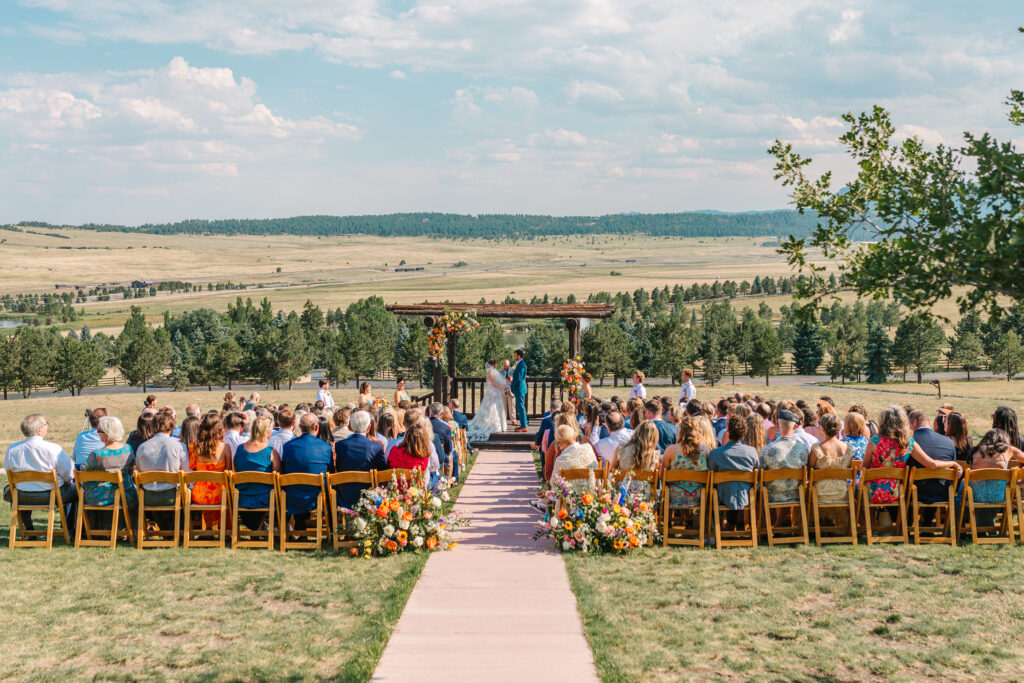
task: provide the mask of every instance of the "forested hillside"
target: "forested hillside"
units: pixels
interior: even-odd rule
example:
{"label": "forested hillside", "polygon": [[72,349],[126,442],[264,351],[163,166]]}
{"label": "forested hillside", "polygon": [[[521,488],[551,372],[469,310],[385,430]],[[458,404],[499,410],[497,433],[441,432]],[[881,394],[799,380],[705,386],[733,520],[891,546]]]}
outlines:
{"label": "forested hillside", "polygon": [[[639,234],[657,236],[700,237],[737,236],[753,237],[768,236],[809,235],[815,226],[816,216],[788,210],[739,213],[695,212],[660,214],[618,214],[595,217],[560,217],[512,214],[472,215],[437,213],[416,213],[357,216],[303,216],[273,219],[188,220],[174,223],[144,224],[136,227],[106,224],[86,224],[78,227],[99,231],[136,232],[159,234],[339,235],[364,234],[387,236],[423,236],[444,238],[529,239],[546,236],[589,234]],[[60,227],[27,220],[19,225],[39,227]]]}

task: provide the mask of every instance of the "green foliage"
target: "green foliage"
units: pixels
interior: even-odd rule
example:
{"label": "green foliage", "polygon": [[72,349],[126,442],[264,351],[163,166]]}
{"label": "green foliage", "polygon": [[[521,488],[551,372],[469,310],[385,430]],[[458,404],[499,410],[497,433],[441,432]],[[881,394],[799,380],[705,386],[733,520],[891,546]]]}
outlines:
{"label": "green foliage", "polygon": [[[568,339],[566,333],[554,324],[539,324],[531,330],[527,337],[524,345],[525,361],[531,373],[539,376],[558,377],[563,363],[568,358]],[[591,370],[592,374],[597,375],[595,371]]]}
{"label": "green foliage", "polygon": [[614,374],[616,381],[627,377],[635,370],[634,350],[626,333],[620,326],[610,321],[602,321],[587,328],[581,335],[581,357],[588,371],[598,379],[609,373]]}
{"label": "green foliage", "polygon": [[96,343],[90,339],[78,340],[73,332],[58,340],[54,353],[52,382],[56,391],[68,390],[74,395],[80,395],[83,388],[97,386],[106,371],[106,364],[102,352]]}
{"label": "green foliage", "polygon": [[841,378],[844,383],[848,379],[856,379],[864,365],[865,357],[866,330],[852,317],[846,317],[835,322],[829,327],[827,348],[829,359],[826,367],[832,379]]}
{"label": "green foliage", "polygon": [[13,388],[21,392],[24,398],[29,398],[34,387],[46,384],[50,377],[53,359],[52,342],[50,335],[35,327],[20,326],[12,337],[13,347]]}
{"label": "green foliage", "polygon": [[950,362],[961,365],[966,373],[969,382],[971,372],[981,369],[981,365],[985,352],[981,331],[981,322],[979,313],[972,309],[957,324],[953,335],[950,339],[950,348],[946,355]]}
{"label": "green foliage", "polygon": [[163,328],[156,332],[149,326],[139,306],[131,306],[130,315],[117,341],[118,366],[122,375],[131,386],[140,386],[144,392],[150,381],[161,377],[170,356],[169,332]]}
{"label": "green foliage", "polygon": [[783,347],[771,323],[763,318],[756,318],[751,331],[751,345],[749,357],[750,377],[764,377],[766,386],[769,385],[769,377],[777,373],[783,361]]}
{"label": "green foliage", "polygon": [[0,335],[0,391],[2,391],[4,400],[8,398],[8,392],[16,389],[16,382],[15,365],[17,361],[17,354],[16,347],[13,335],[7,336]]}
{"label": "green foliage", "polygon": [[897,327],[892,348],[892,359],[895,366],[903,368],[904,374],[911,368],[916,372],[918,384],[922,382],[923,373],[931,371],[935,368],[940,356],[945,337],[941,327],[927,312],[918,312],[902,320]]}
{"label": "green foliage", "polygon": [[683,370],[691,367],[697,356],[697,347],[695,333],[684,325],[678,319],[664,316],[657,320],[651,330],[650,339],[653,352],[649,368],[640,368],[654,375],[669,377],[674,381],[681,380]]}
{"label": "green foliage", "polygon": [[[870,113],[843,116],[850,129],[840,138],[859,170],[855,179],[834,191],[830,172],[814,180],[805,173],[811,160],[794,152],[791,145],[777,140],[769,152],[775,159],[776,178],[792,189],[791,197],[799,211],[815,211],[821,219],[811,237],[792,236],[781,244],[790,264],[811,276],[797,292],[817,304],[830,291],[824,276],[825,266],[807,261],[807,248],[818,248],[838,265],[843,278],[861,295],[889,296],[915,310],[952,296],[955,287],[968,288],[958,299],[962,312],[981,304],[998,317],[1001,296],[1024,301],[1024,281],[1016,276],[1024,243],[1024,157],[1011,142],[999,142],[989,134],[964,133],[964,144],[958,149],[941,146],[929,151],[916,136],[898,142],[890,113],[876,106]],[[1024,126],[1024,93],[1012,91],[1008,100],[1010,122]],[[867,230],[871,243],[855,241]]]}
{"label": "green foliage", "polygon": [[793,343],[793,359],[797,374],[807,375],[816,374],[819,367],[824,357],[824,345],[823,341],[824,333],[821,327],[812,321],[802,320],[796,325]]}
{"label": "green foliage", "polygon": [[866,378],[869,383],[885,383],[891,370],[890,353],[891,343],[888,336],[880,322],[873,322],[869,327],[866,349],[866,359],[865,368]]}
{"label": "green foliage", "polygon": [[394,315],[387,311],[383,299],[377,295],[351,303],[345,312],[345,343],[347,364],[357,377],[369,377],[379,370],[388,367],[392,360],[394,352],[394,341],[397,331],[397,322]]}
{"label": "green foliage", "polygon": [[1020,336],[1014,331],[1010,331],[996,344],[991,357],[991,367],[993,371],[1005,374],[1008,382],[1024,368],[1024,347],[1021,342]]}

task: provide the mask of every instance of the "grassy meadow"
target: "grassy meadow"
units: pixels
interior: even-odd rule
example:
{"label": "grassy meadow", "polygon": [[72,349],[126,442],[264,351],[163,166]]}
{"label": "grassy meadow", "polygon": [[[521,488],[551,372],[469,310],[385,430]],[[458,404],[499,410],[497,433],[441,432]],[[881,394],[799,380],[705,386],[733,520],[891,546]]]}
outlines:
{"label": "grassy meadow", "polygon": [[629,558],[564,556],[590,645],[603,681],[738,680],[818,680],[822,681],[946,679],[957,680],[1018,680],[1024,651],[1020,638],[1024,607],[1017,597],[1024,574],[1024,547],[907,547],[806,547],[715,550],[651,549]]}

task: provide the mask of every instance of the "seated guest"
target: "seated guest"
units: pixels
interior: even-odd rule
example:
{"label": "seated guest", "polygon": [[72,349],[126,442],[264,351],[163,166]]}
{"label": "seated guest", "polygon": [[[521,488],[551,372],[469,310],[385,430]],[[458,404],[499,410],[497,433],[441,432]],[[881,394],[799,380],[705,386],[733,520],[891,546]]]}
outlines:
{"label": "seated guest", "polygon": [[[235,472],[281,472],[280,456],[267,442],[274,421],[268,417],[262,416],[254,419],[252,424],[249,441],[237,447],[232,459]],[[247,511],[243,508],[265,508],[269,506],[269,499],[274,487],[269,484],[246,483],[237,485],[239,495],[238,502],[240,523],[253,531],[259,528],[263,521],[265,513]]]}
{"label": "seated guest", "polygon": [[394,439],[400,436],[399,427],[397,420],[397,411],[389,410],[381,414],[377,421],[375,430],[369,431],[375,431],[378,437],[383,440],[382,450],[386,449],[388,444]]}
{"label": "seated guest", "polygon": [[[663,470],[691,470],[701,472],[708,471],[707,457],[717,444],[712,424],[707,417],[686,415],[680,422],[677,443],[667,448],[662,460]],[[672,507],[683,508],[698,506],[703,485],[691,482],[678,482],[669,484],[669,502]]]}
{"label": "seated guest", "polygon": [[[1011,459],[1024,463],[1024,452],[1012,446],[1009,436],[1002,429],[990,429],[979,443],[973,454],[972,470],[991,469],[1007,470]],[[1005,502],[1007,482],[995,480],[970,482],[975,503],[996,504]],[[980,510],[978,514],[978,522],[984,526],[991,525],[995,510]]]}
{"label": "seated guest", "polygon": [[625,427],[623,415],[617,410],[613,410],[606,415],[608,435],[597,442],[595,449],[597,455],[602,464],[610,467],[615,451],[632,437],[634,431]]}
{"label": "seated guest", "polygon": [[[808,464],[812,469],[850,469],[853,449],[847,441],[838,439],[841,424],[837,415],[832,412],[821,416],[821,427],[825,438],[809,453]],[[826,480],[815,483],[818,499],[822,503],[842,503],[847,501],[847,482],[842,480]],[[856,415],[860,418],[859,425],[864,428],[863,417]]]}
{"label": "seated guest", "polygon": [[[937,432],[932,428],[932,422],[923,410],[915,410],[908,415],[913,430],[913,438],[929,457],[937,461],[956,461],[956,448],[952,439]],[[937,480],[926,480],[916,483],[920,503],[936,503],[948,500],[948,482]],[[934,508],[928,508],[922,511],[927,525],[934,515]],[[911,459],[907,466],[914,468],[923,466]]]}
{"label": "seated guest", "polygon": [[677,440],[678,429],[676,426],[662,420],[662,406],[661,401],[654,399],[650,399],[644,404],[645,414],[645,420],[653,422],[658,434],[658,446],[659,453],[662,453]]}
{"label": "seated guest", "polygon": [[[334,444],[334,472],[366,472],[387,469],[389,464],[384,457],[384,448],[378,443],[369,439],[366,434],[371,428],[371,417],[366,411],[358,411],[350,418],[349,423],[353,433],[349,437]],[[361,491],[369,487],[364,484],[343,484],[338,489],[338,502],[341,507],[354,509],[359,500]]]}
{"label": "seated guest", "polygon": [[583,405],[584,419],[582,427],[584,434],[589,442],[595,446],[603,438],[607,437],[609,432],[605,423],[606,415],[602,414],[600,403],[595,400],[588,400]]}
{"label": "seated guest", "polygon": [[[205,415],[201,422],[196,440],[190,451],[190,468],[194,471],[201,471],[221,473],[232,469],[232,453],[224,438],[225,431],[223,423],[218,413],[210,412]],[[201,505],[215,505],[221,502],[224,485],[211,482],[197,482],[192,485],[192,502]],[[220,520],[220,511],[203,511],[204,528],[208,529],[219,528]]]}
{"label": "seated guest", "polygon": [[[300,418],[299,427],[301,435],[285,443],[281,457],[282,474],[305,473],[323,475],[329,471],[333,458],[332,447],[318,438],[319,422],[318,417],[308,412]],[[286,513],[295,517],[295,529],[307,529],[310,515],[316,508],[320,487],[302,485],[287,487],[286,492]]]}
{"label": "seated guest", "polygon": [[230,412],[223,418],[225,432],[223,440],[228,446],[232,454],[236,451],[238,447],[246,442],[243,432],[243,428],[245,419],[242,413],[236,412]]}
{"label": "seated guest", "polygon": [[[4,462],[5,469],[10,472],[56,472],[59,489],[67,519],[72,521],[76,509],[77,491],[74,485],[74,463],[59,444],[45,440],[48,433],[48,423],[42,414],[30,414],[23,419],[20,426],[22,433],[26,438],[8,447]],[[29,505],[48,504],[52,484],[39,482],[27,482],[18,486],[19,502]],[[34,530],[30,511],[22,511],[21,516],[25,529]],[[9,484],[4,490],[3,499],[12,502]]]}
{"label": "seated guest", "polygon": [[81,469],[85,464],[90,454],[95,451],[104,447],[104,443],[98,435],[97,430],[100,419],[108,414],[105,408],[96,408],[86,412],[89,425],[89,429],[83,431],[77,435],[73,448],[73,458],[76,469]]}
{"label": "seated guest", "polygon": [[[634,433],[628,442],[618,448],[613,457],[611,465],[611,470],[634,470],[647,472],[659,470],[660,462],[660,455],[658,451],[658,442],[659,434],[654,422],[646,420]],[[650,482],[634,481],[630,485],[627,495],[638,495],[645,498],[650,498]]]}
{"label": "seated guest", "polygon": [[[862,468],[866,469],[890,467],[895,468],[906,468],[908,459],[912,458],[928,469],[951,468],[961,472],[960,466],[953,461],[937,461],[928,456],[913,437],[907,415],[903,408],[894,405],[886,408],[882,411],[879,421],[878,434],[871,438],[867,447]],[[901,502],[898,493],[898,479],[879,479],[869,482],[870,502],[879,504]]]}
{"label": "seated guest", "polygon": [[431,428],[435,436],[439,438],[442,448],[437,450],[440,457],[443,448],[444,458],[442,465],[446,470],[450,467],[453,476],[457,479],[459,478],[459,465],[457,456],[454,456],[454,442],[452,436],[452,430],[448,423],[440,418],[443,412],[443,404],[434,401],[429,407],[429,419]]}
{"label": "seated guest", "polygon": [[869,439],[869,432],[866,419],[861,414],[850,410],[844,420],[842,441],[847,444],[849,451],[849,459],[860,463],[863,459]]}
{"label": "seated guest", "polygon": [[[167,414],[161,414],[155,417],[153,427],[157,432],[135,451],[135,466],[137,472],[148,472],[152,471],[167,472],[190,471],[188,454],[181,441],[170,436],[175,426],[173,418]],[[174,505],[178,484],[155,482],[142,485],[145,491],[145,501],[147,506],[169,506]],[[157,512],[151,514],[154,522],[163,530],[173,528],[174,520],[174,512]]]}
{"label": "seated guest", "polygon": [[318,432],[317,434],[320,439],[333,447],[333,446],[335,440],[332,433],[330,420],[326,417],[322,416],[318,416]]}
{"label": "seated guest", "polygon": [[[775,441],[764,446],[760,453],[761,467],[765,470],[791,468],[804,468],[808,463],[809,450],[792,434],[799,419],[792,411],[784,410],[778,414],[778,436]],[[794,479],[782,479],[766,483],[770,503],[798,502],[798,492],[799,482]]]}
{"label": "seated guest", "polygon": [[[143,413],[137,420],[136,428],[129,436],[126,442],[136,454],[139,452],[139,447],[156,433],[155,424],[155,413]],[[173,425],[173,417],[171,421]]]}
{"label": "seated guest", "polygon": [[961,460],[970,463],[970,456],[973,449],[972,437],[968,433],[968,428],[967,421],[963,414],[957,411],[952,411],[946,416],[945,427],[946,435],[953,440],[956,451],[956,460]]}
{"label": "seated guest", "polygon": [[352,409],[347,407],[343,407],[336,410],[333,415],[332,420],[333,429],[332,433],[336,442],[347,438],[351,433],[348,426],[348,422],[352,413]]}
{"label": "seated guest", "polygon": [[[98,421],[97,432],[103,444],[102,448],[94,450],[89,456],[81,469],[87,471],[103,471],[108,472],[121,471],[126,500],[129,508],[135,508],[137,504],[136,486],[134,482],[135,456],[130,447],[123,443],[124,429],[118,418],[104,415]],[[114,506],[116,488],[115,484],[104,482],[88,482],[83,485],[83,492],[87,506]]]}
{"label": "seated guest", "polygon": [[295,425],[296,415],[290,408],[282,408],[277,415],[277,426],[272,432],[268,440],[269,445],[277,452],[283,455],[283,448],[286,443],[296,437],[293,430]]}
{"label": "seated guest", "polygon": [[[565,470],[583,468],[595,469],[599,467],[593,448],[588,444],[578,443],[579,430],[564,424],[557,427],[555,433],[556,445],[559,449],[559,453],[552,463],[551,483],[556,486],[561,480],[561,472]],[[577,480],[572,483],[572,487],[577,490],[581,490],[589,484],[586,482]]]}
{"label": "seated guest", "polygon": [[249,399],[245,403],[244,410],[248,410],[257,408],[260,404],[261,397],[258,392],[251,392]]}
{"label": "seated guest", "polygon": [[178,431],[180,436],[176,437],[181,441],[187,453],[189,452],[198,435],[199,427],[202,420],[198,417],[188,416],[185,420]]}
{"label": "seated guest", "polygon": [[[727,422],[727,443],[711,451],[708,457],[708,466],[713,471],[754,471],[760,466],[759,454],[752,448],[743,444],[747,425],[746,419],[737,415],[732,415]],[[719,504],[727,510],[727,520],[729,524],[736,525],[739,519],[739,511],[748,506],[751,484],[743,482],[726,482],[717,485]]]}
{"label": "seated guest", "polygon": [[[420,415],[416,421],[408,425],[404,436],[401,442],[393,446],[388,457],[387,465],[391,468],[417,470],[427,470],[430,464],[431,442],[430,431],[427,423]],[[407,419],[409,414],[420,412],[416,410],[409,410],[407,414]]]}
{"label": "seated guest", "polygon": [[809,453],[820,441],[814,436],[805,430],[808,425],[813,426],[816,420],[813,411],[801,409],[797,407],[790,411],[799,417],[801,421],[794,430],[793,434],[805,447]]}
{"label": "seated guest", "polygon": [[[719,435],[725,432],[731,408],[730,402],[726,399],[720,399],[715,405],[715,414],[712,420],[712,425],[717,438],[720,442]],[[769,434],[769,440],[774,437],[774,434]]]}
{"label": "seated guest", "polygon": [[1002,429],[1007,435],[1011,446],[1020,450],[1024,450],[1024,440],[1019,433],[1017,416],[1015,411],[1011,407],[1005,406],[998,406],[994,412],[992,418],[992,429]]}
{"label": "seated guest", "polygon": [[579,427],[574,415],[564,410],[556,415],[554,420],[556,437],[549,446],[544,457],[544,479],[550,482],[555,460],[564,448],[558,443],[557,436],[557,431],[560,426],[567,426],[571,428],[578,439],[579,433]]}
{"label": "seated guest", "polygon": [[462,430],[468,430],[468,419],[466,415],[460,411],[460,403],[458,399],[452,398],[449,402],[449,406],[454,420]]}

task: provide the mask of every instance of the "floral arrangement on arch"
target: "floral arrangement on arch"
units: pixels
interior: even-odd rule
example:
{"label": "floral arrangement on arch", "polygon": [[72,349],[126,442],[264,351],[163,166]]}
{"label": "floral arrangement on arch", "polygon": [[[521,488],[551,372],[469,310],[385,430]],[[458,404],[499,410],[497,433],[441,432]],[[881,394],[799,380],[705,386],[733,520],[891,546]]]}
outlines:
{"label": "floral arrangement on arch", "polygon": [[440,361],[445,350],[448,334],[460,336],[472,329],[478,328],[481,324],[473,317],[476,311],[460,311],[446,310],[446,312],[428,332],[427,336],[429,356],[436,363]]}
{"label": "floral arrangement on arch", "polygon": [[449,550],[458,544],[452,539],[452,531],[467,526],[469,521],[464,515],[449,510],[452,500],[449,490],[455,480],[442,477],[432,490],[426,486],[426,473],[420,474],[418,470],[412,481],[392,479],[384,485],[364,490],[354,510],[349,512],[350,522],[362,546],[349,548],[351,556],[380,557],[407,552]]}
{"label": "floral arrangement on arch", "polygon": [[568,400],[575,403],[579,401],[582,391],[582,379],[584,372],[584,365],[579,356],[573,359],[569,359],[564,362],[560,373],[561,377],[561,388],[568,393]]}
{"label": "floral arrangement on arch", "polygon": [[595,554],[627,554],[635,552],[645,545],[661,539],[657,523],[654,505],[637,493],[628,494],[631,479],[624,479],[617,490],[592,476],[588,486],[579,491],[561,481],[542,494],[553,504],[556,511],[535,534],[534,539],[551,538],[562,550]]}
{"label": "floral arrangement on arch", "polygon": [[383,397],[375,397],[372,406],[375,409],[379,410],[390,405],[387,399]]}

